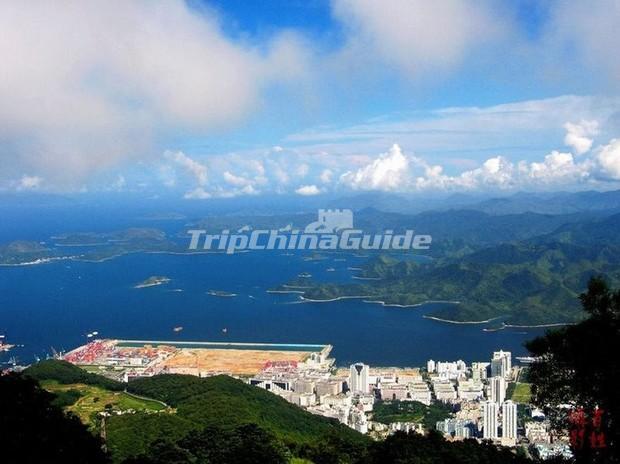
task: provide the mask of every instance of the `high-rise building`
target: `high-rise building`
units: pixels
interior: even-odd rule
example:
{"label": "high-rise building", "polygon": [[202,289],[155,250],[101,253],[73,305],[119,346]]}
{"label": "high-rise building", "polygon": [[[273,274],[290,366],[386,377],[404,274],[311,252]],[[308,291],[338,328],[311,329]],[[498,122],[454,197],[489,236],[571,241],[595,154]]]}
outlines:
{"label": "high-rise building", "polygon": [[472,363],[472,378],[475,380],[485,380],[487,377],[487,370],[490,364],[490,363],[479,362],[476,362]]}
{"label": "high-rise building", "polygon": [[349,389],[354,393],[368,393],[369,389],[368,379],[369,371],[369,366],[362,363],[356,363],[350,366]]}
{"label": "high-rise building", "polygon": [[517,404],[512,401],[508,400],[503,403],[502,408],[502,438],[511,439],[516,440],[517,436]]}
{"label": "high-rise building", "polygon": [[427,369],[428,373],[434,373],[435,371],[436,365],[435,361],[431,359],[427,363]]}
{"label": "high-rise building", "polygon": [[511,371],[512,366],[511,363],[511,353],[501,350],[493,353],[493,357],[491,363],[491,376],[500,376],[505,378],[509,378]]}
{"label": "high-rise building", "polygon": [[486,401],[483,405],[483,439],[498,439],[498,407],[496,403],[492,401]]}
{"label": "high-rise building", "polygon": [[506,382],[504,378],[500,376],[496,376],[491,378],[489,384],[490,396],[490,400],[494,402],[499,406],[505,401],[506,389]]}

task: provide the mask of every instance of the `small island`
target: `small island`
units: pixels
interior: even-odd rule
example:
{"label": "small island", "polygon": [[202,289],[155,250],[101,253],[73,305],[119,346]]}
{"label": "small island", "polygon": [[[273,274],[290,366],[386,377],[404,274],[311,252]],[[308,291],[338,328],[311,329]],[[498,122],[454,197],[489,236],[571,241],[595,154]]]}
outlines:
{"label": "small island", "polygon": [[144,281],[134,286],[137,289],[150,287],[157,286],[168,283],[171,279],[167,277],[163,276],[152,276],[150,277]]}
{"label": "small island", "polygon": [[238,296],[236,295],[238,294],[229,292],[218,290],[210,290],[206,293],[212,296],[223,297],[233,297]]}

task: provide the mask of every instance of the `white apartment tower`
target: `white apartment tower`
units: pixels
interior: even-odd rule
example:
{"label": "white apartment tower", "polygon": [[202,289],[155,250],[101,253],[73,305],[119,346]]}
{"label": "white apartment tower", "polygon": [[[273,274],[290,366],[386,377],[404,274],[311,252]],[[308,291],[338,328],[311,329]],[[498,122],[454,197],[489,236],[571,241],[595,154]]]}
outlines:
{"label": "white apartment tower", "polygon": [[350,366],[349,387],[352,393],[368,393],[369,391],[368,377],[369,373],[369,366],[362,363],[357,363]]}
{"label": "white apartment tower", "polygon": [[508,400],[503,403],[502,408],[502,437],[507,439],[516,440],[517,436],[517,404],[512,401]]}
{"label": "white apartment tower", "polygon": [[429,374],[434,373],[436,369],[436,365],[435,361],[431,359],[427,363],[427,370]]}
{"label": "white apartment tower", "polygon": [[494,402],[499,406],[505,401],[506,391],[506,382],[504,378],[500,376],[496,376],[491,378],[489,383],[490,395],[490,400]]}
{"label": "white apartment tower", "polygon": [[483,405],[483,439],[498,439],[498,407],[496,403],[492,401],[486,401]]}

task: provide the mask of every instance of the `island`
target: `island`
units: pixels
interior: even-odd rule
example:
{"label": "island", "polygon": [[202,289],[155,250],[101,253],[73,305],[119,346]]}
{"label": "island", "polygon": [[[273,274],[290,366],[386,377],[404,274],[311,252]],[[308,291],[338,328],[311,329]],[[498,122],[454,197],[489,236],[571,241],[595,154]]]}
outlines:
{"label": "island", "polygon": [[357,283],[314,282],[310,279],[295,279],[270,290],[274,292],[297,292],[306,303],[331,302],[343,299],[358,299],[364,302],[413,309],[427,303],[442,303],[424,307],[424,317],[441,323],[478,324],[488,325],[487,329],[549,327],[579,322],[583,317],[578,297],[587,288],[587,283],[592,276],[602,276],[613,285],[620,285],[620,239],[616,231],[620,229],[620,215],[615,215],[603,220],[565,225],[553,233],[525,240],[480,247],[457,254],[451,254],[424,262],[417,262],[403,254],[377,254],[355,269]]}
{"label": "island", "polygon": [[162,285],[167,283],[171,281],[171,279],[167,277],[163,276],[152,276],[141,282],[133,287],[137,289],[150,287]]}
{"label": "island", "polygon": [[229,292],[218,290],[210,290],[206,293],[212,296],[221,297],[233,297],[238,296],[236,295],[238,294]]}

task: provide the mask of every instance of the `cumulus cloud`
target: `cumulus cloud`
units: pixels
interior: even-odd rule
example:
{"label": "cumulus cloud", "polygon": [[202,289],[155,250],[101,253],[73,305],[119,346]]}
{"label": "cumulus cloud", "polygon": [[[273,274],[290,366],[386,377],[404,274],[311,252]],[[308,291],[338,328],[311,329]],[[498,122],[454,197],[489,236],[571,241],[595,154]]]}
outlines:
{"label": "cumulus cloud", "polygon": [[403,189],[408,174],[409,164],[409,160],[402,152],[399,146],[394,144],[388,152],[381,155],[369,164],[355,171],[348,171],[341,175],[340,180],[341,183],[353,189],[376,190],[396,190]]}
{"label": "cumulus cloud", "polygon": [[564,126],[567,132],[564,141],[565,145],[572,147],[578,156],[587,152],[591,149],[593,142],[592,136],[598,135],[599,131],[598,126],[599,126],[597,121],[589,121],[583,120],[578,123],[567,122]]}
{"label": "cumulus cloud", "polygon": [[189,157],[182,152],[178,151],[176,152],[166,152],[163,156],[184,168],[190,173],[192,174],[199,186],[204,186],[208,183],[207,167],[203,164]]}
{"label": "cumulus cloud", "polygon": [[305,185],[296,189],[295,192],[296,194],[304,196],[312,196],[317,195],[321,193],[321,190],[315,185]]}
{"label": "cumulus cloud", "polygon": [[44,2],[8,1],[0,2],[0,54],[3,58],[0,80],[0,142],[0,172],[7,173],[16,169],[35,169],[66,185],[81,181],[89,174],[150,153],[156,137],[171,131],[208,133],[238,122],[261,104],[261,94],[266,87],[299,80],[306,71],[307,54],[300,39],[290,32],[246,42],[224,35],[217,14],[205,7],[192,8],[182,0],[155,3],[142,0],[64,2],[60,5]]}
{"label": "cumulus cloud", "polygon": [[228,171],[225,171],[223,175],[224,180],[228,183],[235,186],[240,187],[244,187],[250,185],[251,185],[251,180],[248,179],[242,176],[238,176],[233,174]]}
{"label": "cumulus cloud", "polygon": [[609,144],[603,146],[597,154],[596,159],[601,169],[603,175],[615,180],[620,180],[620,139],[612,139]]}
{"label": "cumulus cloud", "polygon": [[[404,154],[398,145],[394,145],[389,152],[381,155],[356,171],[349,171],[340,176],[340,183],[353,189],[409,192],[436,190],[451,191],[476,190],[544,189],[562,187],[572,188],[584,185],[602,185],[607,182],[620,180],[620,140],[612,139],[608,144],[598,147],[591,156],[577,158],[573,153],[554,150],[549,153],[540,161],[528,161],[522,160],[514,162],[503,156],[496,156],[489,158],[478,167],[452,175],[446,174],[443,166],[430,164],[420,157]],[[578,124],[564,124],[568,134],[585,133],[593,133],[597,127],[596,121]],[[571,139],[576,153],[583,154],[584,143]]]}
{"label": "cumulus cloud", "polygon": [[331,183],[333,175],[333,171],[330,169],[325,169],[321,172],[320,177],[320,179],[322,183],[327,184]]}
{"label": "cumulus cloud", "polygon": [[198,199],[202,200],[212,198],[212,194],[211,194],[201,187],[198,187],[184,194],[184,198],[187,199]]}

